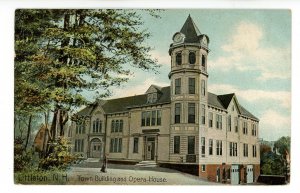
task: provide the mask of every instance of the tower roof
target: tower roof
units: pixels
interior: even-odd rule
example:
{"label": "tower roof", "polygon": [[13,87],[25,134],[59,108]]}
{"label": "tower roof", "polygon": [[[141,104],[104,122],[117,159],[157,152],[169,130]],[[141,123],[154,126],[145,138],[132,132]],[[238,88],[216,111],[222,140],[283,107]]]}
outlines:
{"label": "tower roof", "polygon": [[182,33],[185,35],[185,38],[184,42],[187,43],[192,43],[199,42],[199,35],[201,35],[201,33],[200,31],[194,22],[190,15],[189,15],[180,31]]}

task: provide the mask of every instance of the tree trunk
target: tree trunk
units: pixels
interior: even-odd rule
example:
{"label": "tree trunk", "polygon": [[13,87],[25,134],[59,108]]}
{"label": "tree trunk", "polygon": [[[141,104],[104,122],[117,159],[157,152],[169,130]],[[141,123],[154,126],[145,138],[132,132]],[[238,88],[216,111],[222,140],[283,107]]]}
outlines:
{"label": "tree trunk", "polygon": [[32,119],[32,115],[30,115],[29,118],[27,132],[26,142],[25,145],[25,149],[27,149],[28,144],[30,135],[31,133],[31,127]]}

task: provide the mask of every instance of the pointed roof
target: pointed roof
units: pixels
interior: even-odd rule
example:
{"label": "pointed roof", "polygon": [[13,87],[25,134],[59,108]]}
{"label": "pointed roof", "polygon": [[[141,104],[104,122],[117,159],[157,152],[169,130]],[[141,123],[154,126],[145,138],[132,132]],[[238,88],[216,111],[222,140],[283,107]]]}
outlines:
{"label": "pointed roof", "polygon": [[229,93],[231,94],[219,95],[218,96],[218,97],[221,101],[225,109],[227,109],[234,95],[234,93]]}
{"label": "pointed roof", "polygon": [[190,15],[189,15],[180,31],[182,33],[185,35],[185,39],[184,42],[187,43],[193,43],[198,42],[199,38],[198,36],[202,34],[194,22]]}

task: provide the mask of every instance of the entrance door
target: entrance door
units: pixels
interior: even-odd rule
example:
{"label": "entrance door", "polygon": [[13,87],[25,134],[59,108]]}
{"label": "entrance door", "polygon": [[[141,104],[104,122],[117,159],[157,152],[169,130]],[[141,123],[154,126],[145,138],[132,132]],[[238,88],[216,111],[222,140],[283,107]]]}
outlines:
{"label": "entrance door", "polygon": [[153,137],[148,137],[146,143],[146,160],[154,160],[155,158],[155,138]]}
{"label": "entrance door", "polygon": [[237,165],[232,165],[231,168],[231,184],[239,184],[239,166]]}
{"label": "entrance door", "polygon": [[247,183],[253,183],[253,165],[247,165]]}
{"label": "entrance door", "polygon": [[100,158],[100,157],[102,154],[102,144],[100,140],[98,139],[94,139],[91,141],[90,148],[90,157],[95,158]]}

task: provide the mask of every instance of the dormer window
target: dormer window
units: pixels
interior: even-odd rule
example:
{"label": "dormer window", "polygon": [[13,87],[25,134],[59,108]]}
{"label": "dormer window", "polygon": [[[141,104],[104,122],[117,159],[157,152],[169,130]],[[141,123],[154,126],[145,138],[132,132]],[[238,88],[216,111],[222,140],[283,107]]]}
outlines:
{"label": "dormer window", "polygon": [[149,103],[153,103],[157,101],[157,93],[149,93],[147,96],[147,102]]}
{"label": "dormer window", "polygon": [[195,52],[190,52],[189,55],[189,63],[191,64],[195,64],[196,60],[196,56]]}
{"label": "dormer window", "polygon": [[181,52],[179,53],[177,53],[176,56],[176,65],[181,65],[182,63],[182,56]]}

